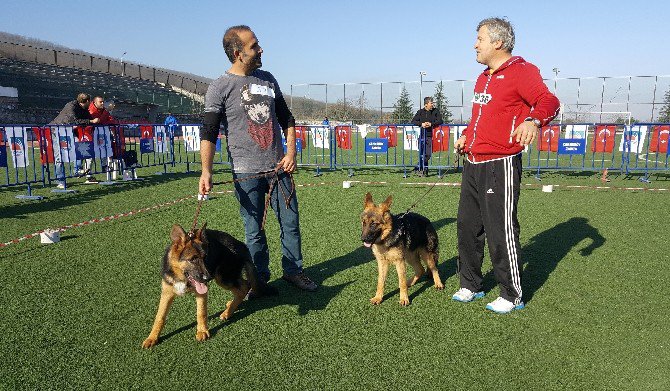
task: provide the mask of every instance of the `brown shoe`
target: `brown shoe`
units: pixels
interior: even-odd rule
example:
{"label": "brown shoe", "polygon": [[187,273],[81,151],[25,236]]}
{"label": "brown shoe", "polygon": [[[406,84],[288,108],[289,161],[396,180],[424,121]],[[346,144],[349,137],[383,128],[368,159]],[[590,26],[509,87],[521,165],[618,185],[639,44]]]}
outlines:
{"label": "brown shoe", "polygon": [[295,286],[301,289],[306,291],[313,292],[317,290],[317,285],[308,277],[302,272],[292,276],[283,275],[282,279],[283,279]]}

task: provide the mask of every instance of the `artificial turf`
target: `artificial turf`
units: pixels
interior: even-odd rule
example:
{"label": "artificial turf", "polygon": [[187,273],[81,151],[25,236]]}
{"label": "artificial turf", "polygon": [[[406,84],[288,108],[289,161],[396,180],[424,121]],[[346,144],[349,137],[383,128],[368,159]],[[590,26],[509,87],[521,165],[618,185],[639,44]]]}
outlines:
{"label": "artificial turf", "polygon": [[[437,186],[426,195],[427,186],[402,183],[458,182],[458,173],[444,177],[405,178],[396,170],[359,169],[353,178],[338,170],[314,179],[312,170],[302,168],[295,177],[298,189],[306,273],[321,285],[316,293],[301,292],[281,280],[278,224],[271,216],[267,226],[273,276],[271,284],[279,289],[280,296],[246,301],[227,323],[217,318],[231,294],[212,284],[209,299],[210,341],[195,341],[195,302],[191,296],[176,298],[158,345],[148,351],[139,347],[151,328],[160,292],[160,260],[174,222],[189,228],[193,221],[196,199],[126,217],[63,231],[60,243],[44,245],[34,238],[0,248],[0,389],[326,389],[668,389],[670,361],[667,326],[670,276],[667,227],[670,191],[603,190],[566,187],[570,185],[601,185],[596,175],[548,173],[539,183],[527,172],[519,205],[525,309],[503,316],[484,311],[484,305],[499,293],[487,257],[484,263],[486,298],[466,305],[449,299],[458,288],[456,230],[459,187]],[[33,191],[48,197],[41,201],[21,201],[14,198],[21,188],[0,189],[0,243],[49,227],[53,228],[172,201],[195,192],[198,175],[180,173],[107,187],[73,184],[76,194],[50,194],[46,188]],[[411,306],[399,306],[396,273],[389,272],[384,303],[374,307],[368,302],[375,289],[377,270],[371,250],[361,246],[359,215],[368,190],[378,202],[393,194],[393,213],[400,213],[425,194],[414,210],[432,219],[440,240],[440,272],[447,288],[438,292],[426,278],[410,289]],[[216,194],[204,204],[199,221],[243,239],[243,229],[234,195]],[[636,188],[642,183],[619,176],[607,185]],[[652,188],[670,188],[667,175],[653,176]],[[384,184],[354,182],[352,188],[342,189],[342,180],[388,182]],[[540,184],[557,184],[552,193],[542,193]],[[230,179],[228,170],[220,170],[215,180]],[[219,186],[213,190],[231,190],[230,186]]]}

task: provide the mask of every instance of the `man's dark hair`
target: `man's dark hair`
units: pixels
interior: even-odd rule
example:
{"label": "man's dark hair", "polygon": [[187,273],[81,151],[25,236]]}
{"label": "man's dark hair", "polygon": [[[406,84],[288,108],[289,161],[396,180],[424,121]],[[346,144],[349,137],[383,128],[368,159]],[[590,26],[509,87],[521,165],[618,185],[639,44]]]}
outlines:
{"label": "man's dark hair", "polygon": [[244,31],[252,31],[249,26],[243,25],[236,25],[238,26],[233,26],[227,29],[223,37],[223,43],[224,51],[228,58],[231,63],[235,63],[234,51],[237,50],[239,51],[243,49],[243,44],[239,36],[239,32]]}
{"label": "man's dark hair", "polygon": [[425,97],[423,101],[424,101],[424,105],[428,104],[428,103],[433,101],[433,98],[429,96],[427,97]]}

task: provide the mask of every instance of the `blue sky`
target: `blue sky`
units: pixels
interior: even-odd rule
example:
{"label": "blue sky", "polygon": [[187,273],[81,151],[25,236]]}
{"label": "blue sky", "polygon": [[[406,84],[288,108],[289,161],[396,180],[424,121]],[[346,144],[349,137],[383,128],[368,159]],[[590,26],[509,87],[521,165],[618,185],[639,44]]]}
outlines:
{"label": "blue sky", "polygon": [[670,52],[666,46],[667,19],[670,14],[670,3],[666,1],[567,1],[556,2],[528,1],[468,2],[432,1],[301,1],[147,1],[29,1],[1,0],[0,30],[50,41],[63,45],[117,58],[126,52],[125,60],[163,67],[215,78],[229,67],[221,46],[221,37],[227,26],[246,23],[254,29],[264,49],[264,69],[273,72],[281,84],[404,81],[418,80],[420,71],[427,71],[426,80],[474,79],[483,67],[475,62],[474,42],[476,25],[481,19],[491,16],[506,16],[516,27],[516,47],[514,52],[539,66],[545,79],[553,77],[552,68],[560,68],[559,77],[650,75],[670,75]]}

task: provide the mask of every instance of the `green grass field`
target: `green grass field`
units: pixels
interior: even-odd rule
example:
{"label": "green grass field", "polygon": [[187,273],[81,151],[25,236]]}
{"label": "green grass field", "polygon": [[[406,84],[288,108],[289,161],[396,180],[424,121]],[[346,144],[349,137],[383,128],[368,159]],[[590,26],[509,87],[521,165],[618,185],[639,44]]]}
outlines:
{"label": "green grass field", "polygon": [[[0,389],[435,389],[519,389],[589,389],[663,390],[670,389],[668,326],[670,263],[667,232],[669,191],[571,189],[565,185],[602,185],[593,173],[545,174],[541,183],[526,172],[519,208],[526,309],[502,317],[484,310],[485,304],[499,294],[487,255],[484,265],[487,298],[467,305],[449,299],[458,286],[456,270],[456,217],[459,188],[446,186],[436,187],[414,209],[432,220],[440,238],[440,272],[447,289],[438,292],[426,279],[410,289],[411,306],[399,307],[396,273],[389,272],[385,300],[379,307],[368,304],[375,290],[377,268],[371,250],[361,246],[359,217],[365,192],[370,191],[378,202],[392,193],[394,213],[401,213],[426,192],[426,185],[407,185],[398,170],[360,169],[352,180],[385,182],[389,184],[354,183],[350,189],[343,189],[344,171],[328,172],[316,179],[308,169],[301,169],[295,178],[298,185],[317,184],[298,188],[306,272],[321,285],[316,294],[299,291],[281,280],[278,222],[270,215],[267,226],[274,284],[281,296],[245,302],[228,323],[217,318],[232,294],[210,284],[209,325],[213,338],[203,343],[195,341],[195,303],[192,297],[177,297],[158,345],[148,351],[139,347],[152,326],[160,293],[160,263],[172,224],[192,225],[196,199],[127,217],[64,231],[60,244],[41,245],[38,237],[0,248],[0,347]],[[37,186],[33,193],[49,197],[37,202],[14,199],[24,188],[0,188],[0,243],[50,227],[58,227],[167,202],[195,193],[197,174],[167,174],[108,187],[74,184],[77,194],[54,194]],[[234,195],[216,194],[203,205],[200,221],[243,239],[243,229]],[[670,176],[656,174],[645,187],[669,188]],[[451,174],[440,180],[434,175],[409,182],[460,182],[460,174]],[[619,187],[642,186],[636,179],[618,176],[609,185]],[[552,193],[541,192],[540,184],[557,184]],[[230,173],[222,169],[214,180],[230,179]],[[230,185],[214,188],[219,191],[231,190]],[[143,169],[140,174],[147,175],[156,169]]]}

